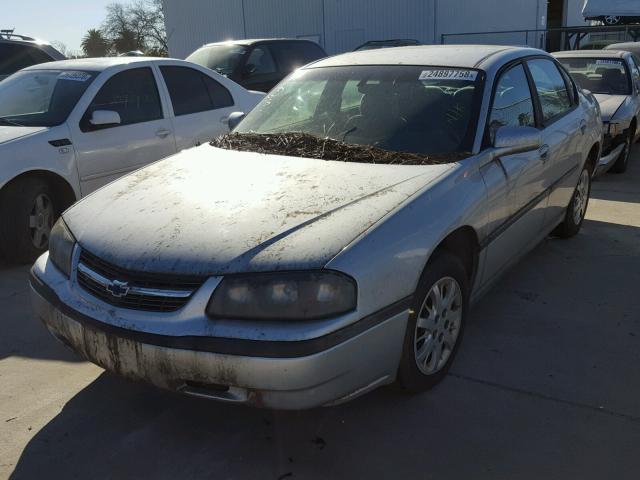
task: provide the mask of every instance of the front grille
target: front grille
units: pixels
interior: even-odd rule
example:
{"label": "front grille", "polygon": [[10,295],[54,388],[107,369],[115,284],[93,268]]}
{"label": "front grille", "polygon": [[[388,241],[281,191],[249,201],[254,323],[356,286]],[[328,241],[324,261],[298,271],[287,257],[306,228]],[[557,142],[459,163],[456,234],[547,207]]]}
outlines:
{"label": "front grille", "polygon": [[[130,309],[157,312],[171,312],[179,309],[187,303],[193,294],[204,282],[204,277],[190,277],[133,272],[111,264],[82,249],[77,274],[78,284],[89,293],[103,301],[115,306]],[[112,293],[114,281],[126,284],[127,293],[117,296]]]}

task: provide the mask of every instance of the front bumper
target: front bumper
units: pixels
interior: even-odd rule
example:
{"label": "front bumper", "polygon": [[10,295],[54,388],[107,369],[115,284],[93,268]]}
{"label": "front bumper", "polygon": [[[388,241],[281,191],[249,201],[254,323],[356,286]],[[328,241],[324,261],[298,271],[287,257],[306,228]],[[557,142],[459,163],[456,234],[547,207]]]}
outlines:
{"label": "front bumper", "polygon": [[[408,315],[408,299],[377,314],[377,318],[365,318],[367,329],[348,335],[325,342],[328,348],[316,351],[322,343],[314,342],[310,350],[297,341],[283,347],[284,356],[258,347],[257,352],[268,352],[268,356],[212,352],[211,345],[219,345],[222,352],[232,349],[224,339],[219,343],[205,337],[196,342],[190,337],[174,337],[146,334],[106,324],[77,311],[60,301],[53,289],[48,286],[32,271],[31,280],[32,302],[36,313],[55,337],[90,361],[112,372],[131,379],[148,382],[159,387],[192,395],[224,401],[276,409],[304,409],[341,403],[394,380],[401,353]],[[282,343],[252,341],[265,344]],[[305,349],[314,353],[304,355]],[[245,341],[240,347],[248,347]]]}

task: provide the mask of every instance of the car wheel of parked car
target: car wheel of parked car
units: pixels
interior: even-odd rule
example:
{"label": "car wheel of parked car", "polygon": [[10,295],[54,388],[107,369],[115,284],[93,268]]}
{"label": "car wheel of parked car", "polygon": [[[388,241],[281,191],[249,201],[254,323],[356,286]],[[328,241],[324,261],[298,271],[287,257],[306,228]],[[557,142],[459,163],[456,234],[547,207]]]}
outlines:
{"label": "car wheel of parked car", "polygon": [[562,238],[569,238],[575,236],[580,230],[586,214],[590,195],[592,173],[589,167],[585,166],[580,175],[578,183],[566,212],[564,221],[554,230],[553,235]]}
{"label": "car wheel of parked car", "polygon": [[615,16],[611,15],[609,16],[605,16],[604,19],[604,24],[610,26],[617,25],[621,23],[621,17],[619,16]]}
{"label": "car wheel of parked car", "polygon": [[430,389],[443,379],[451,365],[462,339],[466,314],[468,306],[469,286],[468,276],[462,263],[458,258],[448,253],[437,253],[435,258],[429,262],[421,278],[412,303],[412,313],[409,319],[404,341],[403,352],[398,374],[399,385],[404,389],[411,392],[421,392]]}
{"label": "car wheel of parked car", "polygon": [[0,249],[4,257],[11,263],[26,263],[34,261],[40,254],[47,250],[50,231],[60,212],[56,205],[54,193],[50,186],[43,180],[36,178],[27,178],[14,182],[6,187],[0,195]]}
{"label": "car wheel of parked car", "polygon": [[623,150],[617,160],[615,164],[611,167],[610,172],[613,173],[624,173],[627,169],[633,143],[633,138],[635,137],[635,133],[630,130],[625,141],[625,146]]}

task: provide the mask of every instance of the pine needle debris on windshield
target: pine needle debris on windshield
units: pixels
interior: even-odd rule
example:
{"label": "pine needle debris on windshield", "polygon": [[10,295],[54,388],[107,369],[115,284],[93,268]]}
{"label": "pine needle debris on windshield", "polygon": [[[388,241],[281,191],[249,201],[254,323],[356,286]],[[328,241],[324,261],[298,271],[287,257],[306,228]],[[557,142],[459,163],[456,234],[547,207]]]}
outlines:
{"label": "pine needle debris on windshield", "polygon": [[214,139],[210,144],[214,147],[231,150],[300,157],[349,162],[383,164],[408,165],[431,165],[453,163],[468,157],[472,154],[466,152],[460,153],[425,155],[406,152],[395,152],[371,146],[345,143],[329,138],[321,138],[310,134],[293,132],[293,133],[270,134],[232,133]]}

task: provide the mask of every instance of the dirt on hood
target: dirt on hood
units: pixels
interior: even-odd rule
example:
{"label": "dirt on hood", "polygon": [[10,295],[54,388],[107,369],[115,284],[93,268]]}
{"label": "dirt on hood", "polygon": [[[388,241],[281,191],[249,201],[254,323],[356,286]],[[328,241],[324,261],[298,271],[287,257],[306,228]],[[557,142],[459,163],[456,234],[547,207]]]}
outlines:
{"label": "dirt on hood", "polygon": [[330,138],[322,138],[304,133],[261,134],[247,133],[231,133],[214,139],[210,144],[214,147],[231,150],[300,157],[337,161],[364,163],[406,165],[433,165],[457,162],[472,155],[467,152],[446,154],[424,155],[405,152],[395,152],[371,146],[344,143]]}

